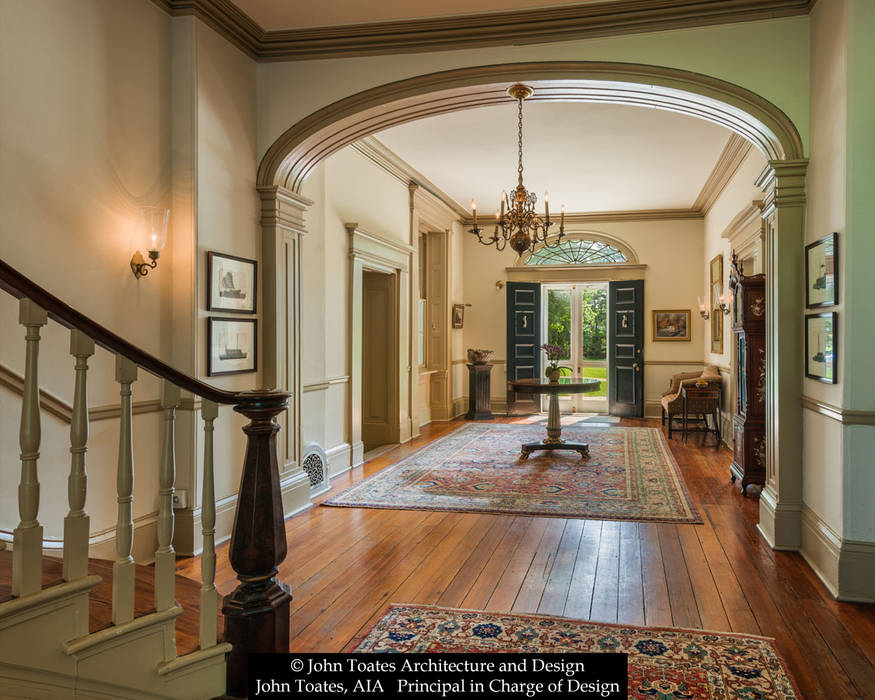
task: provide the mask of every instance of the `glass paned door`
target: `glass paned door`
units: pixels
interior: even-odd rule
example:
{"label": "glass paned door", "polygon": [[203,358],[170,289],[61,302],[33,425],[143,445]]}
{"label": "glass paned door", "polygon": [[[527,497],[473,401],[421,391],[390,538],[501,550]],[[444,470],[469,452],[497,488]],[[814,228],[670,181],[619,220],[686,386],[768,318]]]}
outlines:
{"label": "glass paned door", "polygon": [[542,318],[545,325],[543,336],[550,343],[564,348],[560,366],[568,368],[572,376],[598,379],[602,382],[600,390],[588,394],[560,395],[560,409],[564,412],[607,412],[607,318],[608,287],[606,283],[585,283],[587,284],[544,285]]}

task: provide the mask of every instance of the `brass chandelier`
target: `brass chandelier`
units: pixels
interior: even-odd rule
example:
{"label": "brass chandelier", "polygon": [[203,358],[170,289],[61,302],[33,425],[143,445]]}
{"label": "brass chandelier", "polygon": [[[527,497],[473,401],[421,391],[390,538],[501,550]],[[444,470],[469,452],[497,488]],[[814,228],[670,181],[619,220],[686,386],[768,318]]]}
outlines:
{"label": "brass chandelier", "polygon": [[535,212],[536,195],[526,190],[523,182],[522,111],[523,101],[534,93],[533,88],[520,84],[515,84],[506,90],[509,95],[518,101],[518,183],[508,199],[507,192],[502,192],[500,210],[496,210],[494,230],[491,236],[482,234],[485,229],[478,227],[477,218],[476,201],[472,200],[473,227],[469,231],[484,245],[494,245],[501,252],[509,243],[512,249],[520,256],[527,250],[533,250],[540,242],[549,247],[554,247],[560,243],[564,235],[564,221],[565,207],[562,205],[558,234],[552,242],[548,243],[550,228],[556,223],[550,220],[548,193],[545,192],[545,212],[543,218]]}

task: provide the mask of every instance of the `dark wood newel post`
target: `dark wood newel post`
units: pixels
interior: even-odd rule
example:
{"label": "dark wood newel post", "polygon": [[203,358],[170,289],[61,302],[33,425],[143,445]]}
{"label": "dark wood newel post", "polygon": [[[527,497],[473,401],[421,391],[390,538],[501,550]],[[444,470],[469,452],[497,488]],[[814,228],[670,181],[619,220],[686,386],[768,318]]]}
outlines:
{"label": "dark wood newel post", "polygon": [[243,429],[247,436],[247,445],[229,553],[230,562],[240,582],[236,589],[224,599],[222,610],[225,620],[225,640],[234,646],[228,657],[227,676],[227,695],[234,697],[247,697],[248,653],[288,652],[289,642],[291,589],[275,577],[279,566],[285,558],[287,551],[276,448],[276,435],[280,428],[274,418],[287,408],[288,393],[270,391],[242,393],[234,410],[249,418],[250,422]]}

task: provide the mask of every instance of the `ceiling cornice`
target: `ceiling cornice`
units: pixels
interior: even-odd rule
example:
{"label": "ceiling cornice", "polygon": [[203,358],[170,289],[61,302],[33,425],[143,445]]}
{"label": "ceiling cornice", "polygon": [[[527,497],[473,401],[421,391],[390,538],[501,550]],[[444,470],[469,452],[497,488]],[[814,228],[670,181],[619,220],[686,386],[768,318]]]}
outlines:
{"label": "ceiling cornice", "polygon": [[725,188],[752,148],[752,143],[736,133],[732,133],[717,160],[694,203],[692,208],[701,212],[706,215]]}
{"label": "ceiling cornice", "polygon": [[194,15],[220,33],[246,53],[259,61],[288,61],[435,51],[505,45],[517,45],[648,32],[804,15],[809,13],[816,0],[620,0],[608,3],[591,3],[493,13],[468,14],[446,17],[346,25],[276,30],[266,30],[229,0],[151,0],[172,15]]}

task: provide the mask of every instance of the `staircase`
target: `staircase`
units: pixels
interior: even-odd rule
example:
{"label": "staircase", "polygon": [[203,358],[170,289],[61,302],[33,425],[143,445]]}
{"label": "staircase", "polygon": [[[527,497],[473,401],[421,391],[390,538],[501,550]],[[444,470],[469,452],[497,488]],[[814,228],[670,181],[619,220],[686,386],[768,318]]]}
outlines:
{"label": "staircase", "polygon": [[[185,375],[85,317],[0,260],[0,288],[19,300],[19,320],[25,331],[25,363],[20,424],[21,471],[18,486],[19,522],[14,531],[11,551],[0,551],[0,698],[179,698],[246,697],[248,653],[288,651],[290,591],[274,577],[287,552],[276,457],[277,415],[286,408],[289,394],[281,391],[225,392]],[[38,377],[41,330],[51,320],[69,329],[74,389],[70,435],[70,464],[61,558],[44,557],[43,528],[39,521],[40,386]],[[120,392],[117,491],[116,559],[111,562],[88,558],[90,516],[86,513],[88,432],[88,362],[97,345],[115,354],[115,376]],[[138,566],[133,560],[133,481],[132,388],[141,369],[162,379],[163,440],[158,475],[159,512],[154,567]],[[203,550],[200,583],[175,575],[173,492],[175,477],[174,424],[183,391],[201,400],[204,440],[202,491]],[[218,610],[219,598],[214,583],[216,565],[213,439],[218,409],[224,403],[251,420],[243,429],[248,439],[229,556],[240,583]]]}

